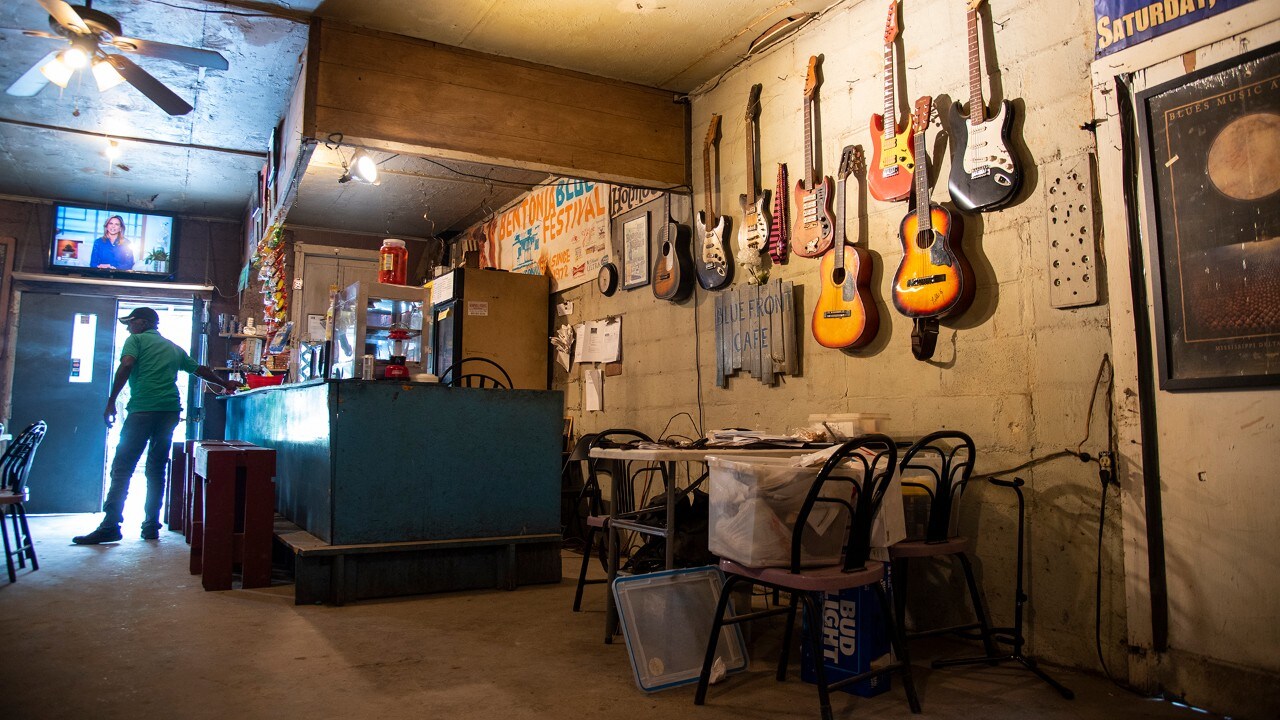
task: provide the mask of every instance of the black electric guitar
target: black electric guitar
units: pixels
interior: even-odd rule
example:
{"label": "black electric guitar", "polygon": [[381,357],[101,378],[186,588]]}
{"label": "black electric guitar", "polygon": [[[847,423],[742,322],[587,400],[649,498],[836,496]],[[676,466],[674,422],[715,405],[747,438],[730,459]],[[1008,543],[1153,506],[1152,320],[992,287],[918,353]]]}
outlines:
{"label": "black electric guitar", "polygon": [[996,114],[988,119],[983,98],[978,26],[978,8],[983,0],[968,0],[969,89],[970,93],[968,116],[963,114],[961,102],[954,103],[949,112],[948,125],[952,136],[949,187],[950,196],[957,206],[966,211],[980,211],[998,208],[1008,203],[1018,191],[1023,175],[1016,158],[1009,148],[1009,136],[1013,118],[1013,109],[1008,100],[1002,101]]}
{"label": "black electric guitar", "polygon": [[706,209],[698,213],[696,221],[698,235],[702,243],[700,256],[696,264],[696,274],[700,285],[707,290],[717,290],[729,285],[733,265],[729,261],[728,243],[729,219],[727,215],[715,216],[712,187],[714,183],[712,172],[711,155],[718,136],[721,116],[715,113],[711,118],[704,146],[704,170]]}
{"label": "black electric guitar", "polygon": [[760,96],[763,85],[755,84],[751,89],[745,115],[745,136],[747,179],[748,188],[747,193],[739,197],[743,213],[743,220],[738,236],[740,249],[763,252],[769,235],[770,221],[768,211],[768,190],[762,190],[758,192],[756,151],[757,135],[755,131],[755,121],[760,109]]}
{"label": "black electric guitar", "polygon": [[879,324],[878,311],[869,297],[869,285],[872,271],[871,258],[867,249],[845,243],[845,182],[851,173],[861,177],[865,169],[864,155],[861,146],[846,146],[843,151],[837,176],[835,236],[834,245],[820,260],[821,289],[814,308],[811,326],[812,333],[821,346],[832,348],[857,348],[866,345],[877,335]]}
{"label": "black electric guitar", "polygon": [[670,217],[669,196],[667,196],[665,214],[666,218],[660,230],[660,251],[654,263],[652,289],[658,299],[679,302],[689,297],[692,290],[693,276],[693,263],[690,257],[690,236],[687,228],[677,223]]}

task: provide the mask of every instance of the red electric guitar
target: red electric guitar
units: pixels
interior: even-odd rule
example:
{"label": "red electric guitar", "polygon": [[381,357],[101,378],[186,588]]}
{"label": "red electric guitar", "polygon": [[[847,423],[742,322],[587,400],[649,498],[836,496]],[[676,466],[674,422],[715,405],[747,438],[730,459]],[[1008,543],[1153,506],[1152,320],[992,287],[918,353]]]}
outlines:
{"label": "red electric guitar", "polygon": [[831,177],[819,177],[814,156],[813,123],[812,110],[818,87],[817,68],[823,56],[812,56],[809,62],[804,91],[805,165],[805,178],[796,184],[794,199],[796,216],[792,230],[791,249],[797,255],[808,258],[818,257],[832,247],[834,228],[830,207],[832,191]]}
{"label": "red electric guitar", "polygon": [[870,124],[873,152],[868,184],[871,195],[881,201],[896,201],[908,198],[911,194],[913,173],[915,162],[911,147],[912,126],[910,117],[906,118],[900,128],[897,124],[896,115],[894,45],[899,30],[897,21],[898,9],[898,0],[890,0],[890,4],[884,37],[884,113],[872,115]]}
{"label": "red electric guitar", "polygon": [[821,258],[819,270],[822,282],[819,296],[815,304],[811,327],[814,336],[821,346],[832,348],[857,348],[866,345],[877,335],[879,324],[878,311],[868,296],[872,267],[870,254],[864,248],[845,244],[845,181],[850,174],[861,176],[865,169],[865,161],[861,146],[847,146],[843,149],[838,174],[834,247]]}

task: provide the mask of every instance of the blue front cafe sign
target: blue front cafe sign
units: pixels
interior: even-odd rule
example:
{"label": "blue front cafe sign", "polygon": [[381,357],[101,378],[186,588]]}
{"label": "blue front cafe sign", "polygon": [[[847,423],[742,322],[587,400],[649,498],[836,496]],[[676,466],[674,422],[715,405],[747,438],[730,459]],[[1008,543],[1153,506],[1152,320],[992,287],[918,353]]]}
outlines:
{"label": "blue front cafe sign", "polygon": [[1245,4],[1252,0],[1094,0],[1096,22],[1095,45],[1095,57],[1101,57]]}

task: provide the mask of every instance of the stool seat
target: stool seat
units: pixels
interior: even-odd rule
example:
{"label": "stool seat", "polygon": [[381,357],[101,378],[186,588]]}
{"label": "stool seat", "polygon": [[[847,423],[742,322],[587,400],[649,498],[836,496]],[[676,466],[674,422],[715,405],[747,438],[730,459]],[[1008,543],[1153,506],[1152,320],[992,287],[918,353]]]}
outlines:
{"label": "stool seat", "polygon": [[787,568],[770,567],[766,568],[754,568],[745,566],[731,560],[721,559],[720,566],[722,571],[744,577],[758,582],[786,587],[791,589],[816,592],[837,591],[841,589],[866,586],[880,581],[884,576],[884,563],[872,562],[866,567],[860,570],[845,571],[839,566],[828,566],[804,569],[799,573],[793,573]]}
{"label": "stool seat", "polygon": [[958,536],[939,542],[930,542],[923,540],[902,541],[893,545],[888,548],[891,559],[932,557],[970,552],[970,541],[967,537]]}

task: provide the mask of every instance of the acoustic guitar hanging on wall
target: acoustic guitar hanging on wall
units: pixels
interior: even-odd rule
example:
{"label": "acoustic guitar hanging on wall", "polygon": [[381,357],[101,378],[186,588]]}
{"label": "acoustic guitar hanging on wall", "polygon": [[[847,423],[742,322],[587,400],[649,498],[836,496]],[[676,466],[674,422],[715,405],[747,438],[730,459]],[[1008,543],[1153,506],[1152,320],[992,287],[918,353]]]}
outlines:
{"label": "acoustic guitar hanging on wall", "polygon": [[930,202],[926,133],[932,113],[932,99],[927,96],[917,100],[914,119],[915,207],[902,220],[899,233],[904,253],[891,287],[895,309],[913,320],[912,346],[915,357],[922,360],[932,357],[937,335],[938,320],[962,311],[973,297],[973,274],[959,247],[960,229],[953,214],[943,206]]}

